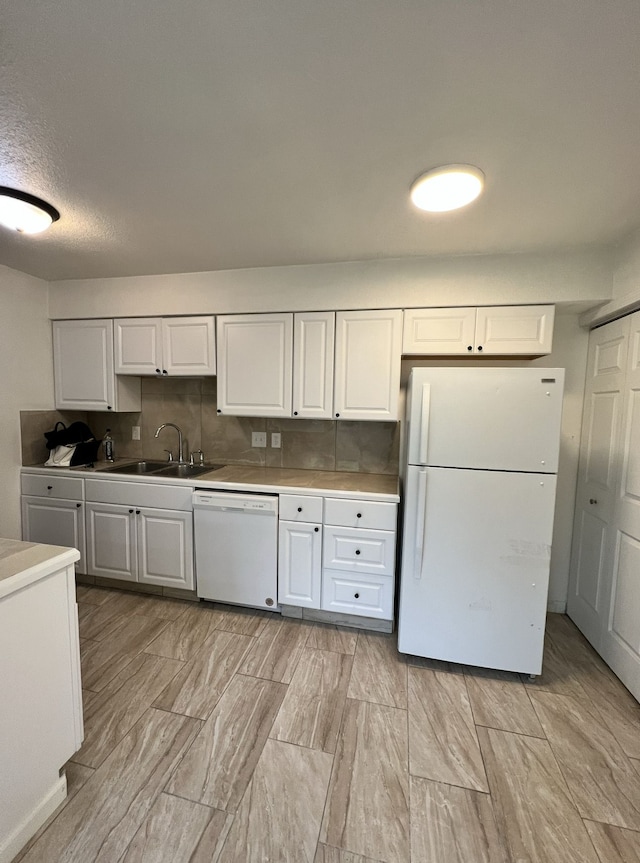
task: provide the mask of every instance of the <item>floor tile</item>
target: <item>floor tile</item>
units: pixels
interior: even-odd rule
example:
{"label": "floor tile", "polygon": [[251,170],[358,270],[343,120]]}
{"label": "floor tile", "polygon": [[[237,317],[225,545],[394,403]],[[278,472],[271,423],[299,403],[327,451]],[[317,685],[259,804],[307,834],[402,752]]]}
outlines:
{"label": "floor tile", "polygon": [[78,602],[80,602],[95,606],[99,606],[110,600],[112,596],[112,592],[104,589],[77,584],[76,587],[76,598]]}
{"label": "floor tile", "polygon": [[397,651],[395,636],[362,632],[358,635],[358,639],[348,694],[349,698],[372,702],[405,709],[407,705],[407,665],[404,656]]}
{"label": "floor tile", "polygon": [[262,863],[267,860],[282,863],[313,863],[332,764],[332,757],[327,754],[268,739],[251,781],[242,799],[220,856],[223,863]]}
{"label": "floor tile", "polygon": [[492,799],[498,827],[512,861],[527,863],[600,863],[549,745],[548,741],[507,732],[479,727],[478,734],[487,770]]}
{"label": "floor tile", "polygon": [[73,756],[73,761],[89,767],[98,767],[125,735],[141,717],[164,688],[182,667],[182,663],[164,658],[139,654],[99,693],[84,701],[84,717],[85,739],[80,751]]}
{"label": "floor tile", "polygon": [[589,711],[582,702],[569,697],[542,692],[530,693],[533,704],[581,815],[586,818],[640,831],[640,783],[633,767],[604,723],[599,713]]}
{"label": "floor tile", "polygon": [[268,620],[273,619],[279,620],[280,616],[275,614],[259,612],[253,609],[246,609],[217,603],[213,606],[217,610],[223,612],[223,618],[218,625],[218,629],[237,634],[258,637],[266,626]]}
{"label": "floor tile", "polygon": [[529,691],[548,691],[557,694],[569,695],[580,698],[586,695],[577,678],[566,654],[547,633],[545,637],[542,674],[537,676],[532,682],[527,675],[521,675],[521,680]]}
{"label": "floor tile", "polygon": [[250,780],[286,691],[285,685],[256,678],[235,675],[193,744],[166,787],[170,793],[229,812],[235,811]]}
{"label": "floor tile", "polygon": [[467,789],[411,777],[411,863],[487,863],[507,863],[506,851],[498,835],[492,802],[489,795]]}
{"label": "floor tile", "polygon": [[327,624],[316,623],[310,630],[306,646],[312,648],[354,655],[355,652],[358,634],[358,630]]}
{"label": "floor tile", "polygon": [[319,843],[313,863],[382,863],[372,858],[366,857]]}
{"label": "floor tile", "polygon": [[266,625],[245,658],[239,670],[243,674],[286,683],[290,682],[309,633],[309,625],[302,622],[276,618],[267,620]]}
{"label": "floor tile", "polygon": [[465,679],[475,724],[538,737],[544,737],[544,733],[525,689],[518,674],[476,668],[465,671]]}
{"label": "floor tile", "polygon": [[455,673],[460,674],[464,673],[465,669],[469,669],[469,666],[465,666],[458,663],[428,658],[407,655],[406,660],[409,666],[424,668],[434,671],[442,671],[448,673]]}
{"label": "floor tile", "polygon": [[409,863],[409,794],[407,768],[408,749],[406,711],[388,706],[348,699],[337,748],[320,838],[321,843],[390,863]]}
{"label": "floor tile", "polygon": [[176,676],[154,703],[157,708],[203,719],[207,719],[254,641],[251,637],[216,630],[209,637],[203,646]]}
{"label": "floor tile", "polygon": [[165,794],[160,794],[132,841],[126,853],[119,863],[209,863],[217,858],[229,828],[232,818],[226,813],[195,803]]}
{"label": "floor tile", "polygon": [[187,608],[177,619],[169,623],[156,638],[146,647],[144,652],[183,661],[191,659],[223,618],[223,613],[210,608],[196,606]]}
{"label": "floor tile", "polygon": [[[112,591],[108,600],[100,605],[92,605],[89,612],[83,609],[80,619],[80,633],[82,637],[88,638],[99,641],[109,636],[120,624],[124,616],[133,614],[168,621],[179,617],[185,609],[186,603],[173,602],[156,597],[149,597],[122,591]],[[162,605],[167,602],[167,609]]]}
{"label": "floor tile", "polygon": [[335,752],[338,734],[346,700],[353,659],[347,654],[307,648],[303,651],[281,708],[277,716],[270,736],[276,739],[331,753]]}
{"label": "floor tile", "polygon": [[585,820],[585,825],[602,863],[640,863],[640,833],[608,825]]}
{"label": "floor tile", "polygon": [[488,791],[488,787],[465,682],[464,675],[452,675],[421,668],[409,667],[409,770],[412,775],[480,791]]}
{"label": "floor tile", "polygon": [[159,619],[132,615],[123,617],[107,638],[92,645],[81,655],[82,688],[99,692],[139,653],[156,637],[167,623]]}
{"label": "floor tile", "polygon": [[147,815],[167,778],[201,726],[200,721],[155,710],[149,710],[84,785],[25,856],[24,863],[112,863],[119,860]]}

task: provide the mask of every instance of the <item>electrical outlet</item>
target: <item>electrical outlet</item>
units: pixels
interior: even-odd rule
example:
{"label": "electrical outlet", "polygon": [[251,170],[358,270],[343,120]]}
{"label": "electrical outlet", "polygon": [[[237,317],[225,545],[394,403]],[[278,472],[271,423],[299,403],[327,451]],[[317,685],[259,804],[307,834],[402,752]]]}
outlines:
{"label": "electrical outlet", "polygon": [[132,426],[132,437],[131,439],[135,441],[139,441],[141,438],[141,430],[140,426]]}
{"label": "electrical outlet", "polygon": [[281,448],[281,433],[271,433],[271,448]]}
{"label": "electrical outlet", "polygon": [[266,432],[252,432],[252,447],[256,447],[263,448],[267,446],[267,437]]}

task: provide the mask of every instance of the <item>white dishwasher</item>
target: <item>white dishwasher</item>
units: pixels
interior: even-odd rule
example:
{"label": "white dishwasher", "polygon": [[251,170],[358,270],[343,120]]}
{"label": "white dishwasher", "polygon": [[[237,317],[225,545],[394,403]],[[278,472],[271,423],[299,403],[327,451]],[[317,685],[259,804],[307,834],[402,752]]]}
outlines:
{"label": "white dishwasher", "polygon": [[196,489],[193,494],[195,556],[197,593],[200,598],[227,603],[260,608],[274,608],[277,604],[278,496],[210,491]]}

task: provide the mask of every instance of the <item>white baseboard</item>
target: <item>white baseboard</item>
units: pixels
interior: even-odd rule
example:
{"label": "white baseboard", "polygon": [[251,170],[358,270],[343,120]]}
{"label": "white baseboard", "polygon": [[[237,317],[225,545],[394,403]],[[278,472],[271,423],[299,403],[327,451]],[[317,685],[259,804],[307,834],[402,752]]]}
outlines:
{"label": "white baseboard", "polygon": [[64,773],[47,792],[38,804],[14,830],[7,839],[0,841],[0,863],[9,863],[35,834],[57,808],[65,799],[67,795],[67,786],[66,777]]}

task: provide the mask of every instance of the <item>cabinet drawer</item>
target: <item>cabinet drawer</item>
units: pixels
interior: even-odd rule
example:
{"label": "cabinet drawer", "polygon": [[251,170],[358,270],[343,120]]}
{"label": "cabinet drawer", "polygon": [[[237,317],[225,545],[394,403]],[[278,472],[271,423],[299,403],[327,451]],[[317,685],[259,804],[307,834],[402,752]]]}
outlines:
{"label": "cabinet drawer", "polygon": [[354,573],[334,571],[325,571],[323,576],[322,599],[321,608],[324,610],[383,619],[393,619],[393,580],[385,577],[365,576]]}
{"label": "cabinet drawer", "polygon": [[354,527],[370,528],[380,530],[396,530],[397,507],[396,503],[390,503],[374,501],[364,501],[356,499],[343,499],[325,498],[325,507],[324,524],[349,526]]}
{"label": "cabinet drawer", "polygon": [[323,568],[359,572],[374,573],[391,577],[394,573],[395,551],[395,532],[366,530],[326,526],[324,530],[323,551]]}
{"label": "cabinet drawer", "polygon": [[87,501],[143,507],[150,507],[188,511],[192,510],[192,498],[193,488],[185,486],[173,486],[161,484],[141,483],[93,479],[86,479],[86,495]]}
{"label": "cabinet drawer", "polygon": [[296,521],[311,523],[318,523],[322,522],[322,497],[299,495],[279,495],[279,511],[281,520]]}
{"label": "cabinet drawer", "polygon": [[44,475],[30,474],[22,474],[21,483],[22,494],[41,497],[59,498],[79,501],[83,500],[84,479],[78,477],[57,476],[53,473]]}

